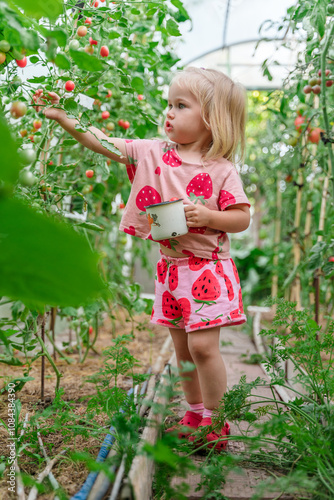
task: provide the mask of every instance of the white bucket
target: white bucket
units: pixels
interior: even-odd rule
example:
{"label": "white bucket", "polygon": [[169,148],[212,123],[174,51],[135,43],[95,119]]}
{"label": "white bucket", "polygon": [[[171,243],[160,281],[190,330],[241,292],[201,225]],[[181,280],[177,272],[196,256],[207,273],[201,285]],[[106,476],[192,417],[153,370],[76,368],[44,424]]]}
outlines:
{"label": "white bucket", "polygon": [[184,209],[183,200],[178,198],[177,200],[169,201],[151,205],[145,207],[147,216],[151,229],[151,233],[153,240],[162,240],[180,236],[186,234],[188,231]]}

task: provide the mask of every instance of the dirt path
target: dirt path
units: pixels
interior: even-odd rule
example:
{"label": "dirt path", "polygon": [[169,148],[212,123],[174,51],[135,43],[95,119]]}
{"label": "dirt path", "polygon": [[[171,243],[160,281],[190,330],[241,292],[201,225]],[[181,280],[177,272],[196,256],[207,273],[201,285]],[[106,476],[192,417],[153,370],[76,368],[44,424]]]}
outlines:
{"label": "dirt path", "polygon": [[[131,334],[132,324],[126,321],[126,315],[121,313],[113,326],[107,317],[99,332],[98,339],[94,347],[96,352],[90,351],[84,363],[80,363],[78,351],[74,348],[65,350],[67,356],[72,359],[73,363],[69,364],[58,356],[56,364],[62,375],[60,386],[65,390],[61,400],[70,404],[74,419],[76,424],[85,426],[84,420],[88,401],[84,399],[96,394],[95,384],[91,383],[84,383],[84,379],[97,373],[99,369],[103,367],[104,357],[101,352],[112,345],[112,333],[113,329],[117,334]],[[166,339],[169,334],[166,328],[151,325],[147,316],[136,317],[137,326],[134,330],[135,339],[126,345],[130,352],[140,363],[137,373],[145,373],[155,362]],[[40,387],[41,357],[34,362],[29,374],[34,380],[27,382],[16,397],[20,400],[22,407],[19,420],[22,422],[26,413],[29,412],[30,420],[36,411],[48,407],[55,396],[56,377],[50,365],[46,360],[45,403],[40,402]],[[64,418],[63,428],[53,429],[53,415],[39,424],[49,430],[42,437],[51,459],[66,446],[72,451],[89,453],[94,460],[97,455],[103,439],[79,434],[69,440],[64,432],[71,422]],[[87,476],[88,470],[83,462],[74,462],[64,457],[53,467],[52,471],[58,482],[62,485],[69,496],[74,495],[80,488]],[[36,429],[28,427],[26,434],[27,449],[19,456],[19,463],[21,471],[35,477],[46,466],[42,461],[38,464],[37,455],[43,456],[37,444],[29,445],[36,442]],[[14,378],[23,376],[23,368],[1,364],[1,388],[9,381]],[[8,456],[8,435],[6,429],[0,426],[0,458]],[[5,474],[0,484],[0,500],[9,500],[16,499],[17,495],[8,492]],[[0,418],[7,422],[7,397],[4,393],[0,399]],[[118,386],[128,390],[133,384],[129,376],[119,380]],[[94,423],[101,427],[106,425],[106,415],[100,413],[94,418]],[[58,344],[61,340],[68,341],[68,331],[57,337]],[[53,494],[38,495],[39,499],[52,500]],[[168,353],[165,361],[167,362],[170,354]],[[66,406],[61,412],[67,412]]]}
{"label": "dirt path", "polygon": [[[266,378],[262,369],[259,365],[248,364],[243,361],[242,355],[247,354],[247,357],[256,353],[255,347],[250,337],[240,329],[224,328],[221,332],[221,339],[224,343],[221,350],[227,369],[228,387],[229,388],[238,383],[242,375],[246,375],[247,382],[254,381],[257,377]],[[226,484],[222,485],[221,494],[225,495],[229,500],[249,500],[255,492],[255,486],[264,480],[270,477],[270,473],[258,468],[244,467],[241,475],[232,471],[227,477]],[[186,481],[190,486],[190,491],[187,499],[199,499],[203,497],[203,489],[195,491],[196,488],[201,479],[199,474],[191,474],[187,477]],[[228,452],[236,455],[244,450],[244,444],[239,441],[230,441]],[[180,419],[188,408],[186,401],[182,400],[173,409]],[[231,430],[231,435],[241,435],[241,431],[247,424],[237,427],[234,422],[230,422]],[[272,394],[269,388],[264,387],[256,390],[257,394],[271,398]],[[268,500],[277,498],[278,493],[267,493],[262,498],[262,500]],[[204,457],[200,455],[196,455],[194,459],[199,465],[204,461]],[[180,484],[185,480],[180,478],[173,479],[172,485],[176,486]],[[280,500],[288,500],[293,497],[283,495],[279,496]]]}

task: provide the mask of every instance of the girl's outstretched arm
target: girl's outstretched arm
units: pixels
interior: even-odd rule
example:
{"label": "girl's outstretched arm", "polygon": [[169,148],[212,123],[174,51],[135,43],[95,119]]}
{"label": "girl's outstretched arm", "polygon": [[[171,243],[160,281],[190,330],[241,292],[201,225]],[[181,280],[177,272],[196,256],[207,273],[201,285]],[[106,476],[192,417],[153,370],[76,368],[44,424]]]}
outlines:
{"label": "girl's outstretched arm", "polygon": [[193,204],[185,206],[185,211],[188,227],[201,227],[205,226],[225,232],[232,233],[242,232],[248,228],[250,221],[250,214],[249,207],[245,204],[237,204],[229,207],[222,211],[211,210],[200,204]]}
{"label": "girl's outstretched arm", "polygon": [[[57,121],[61,126],[65,130],[84,146],[93,151],[101,154],[113,160],[124,164],[129,163],[126,152],[125,140],[120,138],[110,138],[97,128],[92,126],[88,130],[87,132],[80,132],[75,129],[75,125],[79,124],[78,120],[68,118],[65,111],[56,107],[59,103],[60,97],[54,92],[49,92],[45,96],[42,89],[38,89],[33,96],[33,101],[36,105],[35,108],[37,112],[43,109],[43,114],[48,118]],[[120,154],[113,153],[103,146],[99,141],[99,139],[104,140],[114,145],[119,150]],[[51,106],[45,106],[45,100],[49,101]]]}

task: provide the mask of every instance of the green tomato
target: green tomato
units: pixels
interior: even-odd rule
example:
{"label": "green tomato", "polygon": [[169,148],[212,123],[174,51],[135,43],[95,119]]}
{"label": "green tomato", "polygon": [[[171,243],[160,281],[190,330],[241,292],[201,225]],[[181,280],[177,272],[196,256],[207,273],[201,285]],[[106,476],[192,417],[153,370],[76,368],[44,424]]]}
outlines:
{"label": "green tomato", "polygon": [[39,144],[42,140],[43,137],[40,135],[35,135],[34,138],[34,142],[35,144]]}
{"label": "green tomato", "polygon": [[28,165],[32,164],[36,159],[36,152],[32,149],[23,149],[18,152],[22,164],[27,166]]}
{"label": "green tomato", "polygon": [[334,4],[329,4],[327,7],[327,12],[329,15],[333,15],[334,13]]}
{"label": "green tomato", "polygon": [[8,96],[4,96],[6,97],[3,97],[2,102],[4,105],[8,104],[12,101],[11,100]]}
{"label": "green tomato", "polygon": [[19,182],[24,186],[30,187],[34,185],[37,181],[37,179],[33,174],[33,173],[27,170],[22,170],[19,175]]}
{"label": "green tomato", "polygon": [[1,40],[0,43],[0,50],[1,52],[5,52],[5,53],[9,51],[11,46],[9,42],[6,40]]}
{"label": "green tomato", "polygon": [[69,48],[72,50],[78,50],[80,46],[80,42],[78,40],[74,39],[69,42]]}

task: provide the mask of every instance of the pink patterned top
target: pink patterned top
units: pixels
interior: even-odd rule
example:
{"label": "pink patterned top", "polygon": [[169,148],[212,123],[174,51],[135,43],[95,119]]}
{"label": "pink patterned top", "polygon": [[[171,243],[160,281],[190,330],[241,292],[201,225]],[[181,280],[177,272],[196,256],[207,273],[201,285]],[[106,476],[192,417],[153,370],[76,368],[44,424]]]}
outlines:
{"label": "pink patterned top", "polygon": [[[190,203],[202,203],[211,210],[224,210],[229,206],[235,204],[244,204],[251,206],[244,192],[240,178],[236,169],[231,162],[223,158],[205,163],[205,167],[201,164],[188,163],[180,158],[176,150],[176,144],[158,140],[138,140],[126,141],[127,154],[132,164],[126,165],[129,180],[132,184],[131,192],[122,217],[119,229],[131,235],[146,239],[151,239],[150,228],[145,211],[146,206],[164,201],[169,201],[172,197],[183,198],[185,204]],[[227,233],[206,227],[189,228],[188,234],[176,238],[159,241],[163,245],[185,255],[192,255],[202,258],[223,260],[230,258],[230,245]]]}

